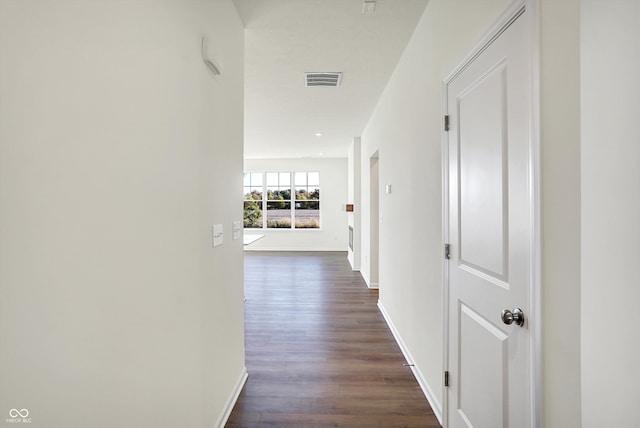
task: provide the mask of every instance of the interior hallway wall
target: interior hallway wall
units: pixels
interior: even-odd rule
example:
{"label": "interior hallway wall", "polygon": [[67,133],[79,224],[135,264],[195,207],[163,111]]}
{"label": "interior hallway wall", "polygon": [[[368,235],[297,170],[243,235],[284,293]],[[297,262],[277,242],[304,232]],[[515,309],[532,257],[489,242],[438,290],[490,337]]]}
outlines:
{"label": "interior hallway wall", "polygon": [[582,288],[581,292],[582,382],[582,419],[584,427],[639,427],[637,406],[640,401],[640,343],[637,329],[640,324],[640,312],[635,310],[634,304],[640,301],[640,144],[640,130],[637,125],[639,111],[638,98],[640,94],[640,49],[637,43],[640,38],[640,2],[633,0],[615,0],[609,1],[581,0],[581,110],[582,200]]}
{"label": "interior hallway wall", "polygon": [[[428,5],[362,136],[361,170],[362,174],[362,231],[369,231],[371,219],[368,211],[370,190],[369,163],[371,156],[378,150],[380,159],[380,251],[379,270],[380,302],[411,355],[422,382],[427,388],[435,411],[441,413],[442,399],[443,305],[442,286],[442,155],[441,149],[442,103],[442,82],[509,4],[508,0],[477,1],[473,0],[432,0]],[[363,258],[361,270],[366,280],[370,276],[370,240],[367,234],[363,233],[361,246]],[[391,193],[387,194],[382,190],[391,183]]]}
{"label": "interior hallway wall", "polygon": [[[419,25],[362,136],[363,169],[372,153],[379,151],[381,166],[381,187],[391,183],[393,191],[381,199],[380,272],[380,303],[410,354],[437,411],[442,402],[442,199],[441,161],[442,81],[473,46],[509,2],[450,2],[434,0],[429,4]],[[580,314],[580,119],[579,0],[541,0],[534,6],[539,8],[541,64],[541,115],[542,281],[543,328],[541,381],[542,389],[543,426],[581,426],[580,316],[567,317],[567,313]],[[368,177],[362,174],[362,195],[369,195]],[[362,213],[363,230],[367,230],[371,221],[368,211]],[[367,235],[362,237],[363,256],[368,253],[369,243]],[[366,278],[369,267],[367,259],[363,257],[362,275]]]}
{"label": "interior hallway wall", "polygon": [[580,281],[581,249],[580,226],[581,222],[580,167],[580,0],[540,0],[540,92],[541,232],[542,301],[541,386],[542,426],[581,427],[580,322]]}
{"label": "interior hallway wall", "polygon": [[[219,423],[244,370],[242,240],[231,240],[231,221],[242,219],[240,189],[242,185],[243,101],[243,27],[231,0],[149,1],[0,0],[0,413],[2,426],[11,408],[28,409],[33,428],[92,427],[212,427]],[[218,52],[224,74],[214,77],[201,60],[201,36],[209,36]],[[226,231],[223,246],[212,249],[211,224],[222,223]]]}

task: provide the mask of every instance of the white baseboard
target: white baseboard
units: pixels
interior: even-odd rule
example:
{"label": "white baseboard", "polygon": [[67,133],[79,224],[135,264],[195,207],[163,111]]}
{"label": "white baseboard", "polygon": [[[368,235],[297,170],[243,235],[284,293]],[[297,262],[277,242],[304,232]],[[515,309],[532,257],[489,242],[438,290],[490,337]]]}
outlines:
{"label": "white baseboard", "polygon": [[377,289],[379,288],[379,284],[377,283],[371,283],[367,284],[368,286],[368,288],[373,289]]}
{"label": "white baseboard", "polygon": [[288,247],[253,247],[250,245],[243,248],[244,252],[334,252],[343,253],[347,256],[347,250],[341,247],[331,248],[332,247],[318,248],[314,247],[308,248],[302,248],[298,246]]}
{"label": "white baseboard", "polygon": [[361,269],[360,274],[365,282],[365,284],[368,286],[366,287],[370,287],[370,281],[368,276],[368,272],[366,270],[362,270]]}
{"label": "white baseboard", "polygon": [[412,364],[411,369],[440,424],[442,425],[442,406],[429,386],[417,365],[414,365],[415,361],[391,319],[383,304],[378,300],[378,307],[391,331],[403,354],[406,360],[410,364]]}
{"label": "white baseboard", "polygon": [[219,428],[223,428],[227,422],[232,412],[238,398],[246,382],[248,377],[248,373],[246,367],[243,367],[237,382],[224,408],[224,413],[220,417],[217,422],[215,426]]}

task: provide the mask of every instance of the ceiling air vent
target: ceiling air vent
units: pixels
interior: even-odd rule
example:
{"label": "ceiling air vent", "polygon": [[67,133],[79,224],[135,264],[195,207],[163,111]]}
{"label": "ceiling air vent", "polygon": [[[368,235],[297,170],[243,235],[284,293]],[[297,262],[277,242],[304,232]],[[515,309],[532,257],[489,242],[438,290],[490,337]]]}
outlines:
{"label": "ceiling air vent", "polygon": [[312,73],[305,73],[305,86],[309,87],[320,86],[327,86],[334,87],[339,86],[341,81],[342,73],[316,72]]}
{"label": "ceiling air vent", "polygon": [[376,9],[376,0],[364,0],[362,11],[363,14],[367,14],[374,13]]}

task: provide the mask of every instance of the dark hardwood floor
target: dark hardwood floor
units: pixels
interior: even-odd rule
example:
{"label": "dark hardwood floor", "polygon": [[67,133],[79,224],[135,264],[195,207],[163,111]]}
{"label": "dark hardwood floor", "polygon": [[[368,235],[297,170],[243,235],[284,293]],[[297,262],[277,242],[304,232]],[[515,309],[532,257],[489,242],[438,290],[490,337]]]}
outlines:
{"label": "dark hardwood floor", "polygon": [[378,292],[367,288],[359,273],[352,272],[344,253],[247,253],[245,257],[245,280],[246,304],[245,308],[246,360],[249,377],[226,426],[237,427],[441,427],[430,407],[402,354],[377,307]]}

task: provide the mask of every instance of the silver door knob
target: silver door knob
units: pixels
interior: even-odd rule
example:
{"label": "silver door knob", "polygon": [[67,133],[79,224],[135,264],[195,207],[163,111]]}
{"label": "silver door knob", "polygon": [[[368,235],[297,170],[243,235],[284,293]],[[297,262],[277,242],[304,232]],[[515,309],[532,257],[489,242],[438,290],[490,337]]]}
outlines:
{"label": "silver door knob", "polygon": [[505,308],[501,313],[501,318],[504,324],[510,325],[514,323],[519,326],[523,326],[525,319],[523,311],[519,308],[516,308],[511,311]]}

